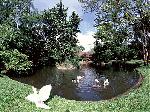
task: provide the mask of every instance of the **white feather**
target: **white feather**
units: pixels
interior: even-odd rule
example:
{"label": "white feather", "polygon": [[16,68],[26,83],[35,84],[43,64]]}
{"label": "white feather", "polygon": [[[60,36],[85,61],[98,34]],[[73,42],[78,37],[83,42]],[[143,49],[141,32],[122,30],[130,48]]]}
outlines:
{"label": "white feather", "polygon": [[50,107],[45,104],[43,103],[45,102],[36,102],[35,105],[36,103],[36,107],[38,107],[46,109],[50,109]]}
{"label": "white feather", "polygon": [[51,85],[45,85],[47,86],[43,86],[39,91],[39,98],[41,101],[45,101],[49,98],[52,87]]}
{"label": "white feather", "polygon": [[34,103],[34,102],[38,102],[38,98],[37,100],[38,95],[33,93],[33,94],[28,95],[26,98],[28,100]]}

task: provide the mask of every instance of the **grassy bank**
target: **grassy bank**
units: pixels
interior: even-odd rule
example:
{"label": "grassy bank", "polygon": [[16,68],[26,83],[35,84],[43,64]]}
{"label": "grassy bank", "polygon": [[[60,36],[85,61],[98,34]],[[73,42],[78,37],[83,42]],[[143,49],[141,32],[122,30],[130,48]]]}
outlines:
{"label": "grassy bank", "polygon": [[38,108],[32,103],[29,102],[25,100],[25,98],[32,90],[31,91],[31,86],[20,83],[12,80],[6,77],[0,77],[0,112],[149,112],[150,108],[150,67],[141,67],[137,70],[144,76],[144,80],[140,88],[132,90],[127,94],[112,100],[105,101],[91,102],[85,102],[68,100],[61,98],[57,96],[54,96],[54,98],[48,100],[47,103],[50,107],[52,109],[46,110]]}

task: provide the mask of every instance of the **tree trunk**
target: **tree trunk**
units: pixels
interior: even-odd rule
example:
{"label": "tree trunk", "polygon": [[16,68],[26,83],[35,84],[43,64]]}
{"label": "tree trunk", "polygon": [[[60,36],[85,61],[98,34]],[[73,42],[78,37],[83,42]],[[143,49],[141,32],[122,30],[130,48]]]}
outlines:
{"label": "tree trunk", "polygon": [[143,39],[144,37],[143,42],[143,48],[144,60],[144,64],[145,66],[148,65],[149,58],[148,57],[149,55],[147,47],[148,48],[147,44],[148,46],[147,39],[146,33],[144,28],[143,33]]}

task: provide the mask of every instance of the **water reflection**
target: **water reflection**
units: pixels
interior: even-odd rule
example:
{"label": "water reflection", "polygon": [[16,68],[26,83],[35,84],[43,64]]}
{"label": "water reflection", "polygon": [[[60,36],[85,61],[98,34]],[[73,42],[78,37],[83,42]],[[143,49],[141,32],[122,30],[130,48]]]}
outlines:
{"label": "water reflection", "polygon": [[[79,70],[58,70],[57,68],[53,67],[46,67],[41,70],[38,70],[37,73],[29,77],[15,78],[12,79],[34,86],[39,89],[43,86],[48,84],[52,84],[53,88],[53,90],[52,88],[53,95],[57,95],[66,98],[66,99],[86,101],[95,101],[109,99],[123,93],[129,89],[131,87],[137,83],[138,77],[136,73],[135,72],[123,71],[119,71],[107,70],[101,71],[91,67],[86,66]],[[108,79],[109,80],[109,84],[105,87],[104,86],[104,80]],[[100,82],[98,83],[96,82],[96,78]]]}

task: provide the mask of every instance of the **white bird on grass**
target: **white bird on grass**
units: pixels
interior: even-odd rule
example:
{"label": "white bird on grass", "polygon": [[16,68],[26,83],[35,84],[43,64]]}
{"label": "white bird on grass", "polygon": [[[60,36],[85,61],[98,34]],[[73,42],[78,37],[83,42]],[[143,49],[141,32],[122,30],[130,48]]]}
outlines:
{"label": "white bird on grass", "polygon": [[50,85],[43,86],[38,92],[36,88],[32,86],[33,92],[33,93],[27,96],[26,99],[36,104],[36,107],[38,107],[46,109],[50,109],[50,107],[45,104],[44,101],[45,101],[49,98],[52,87],[50,83]]}

